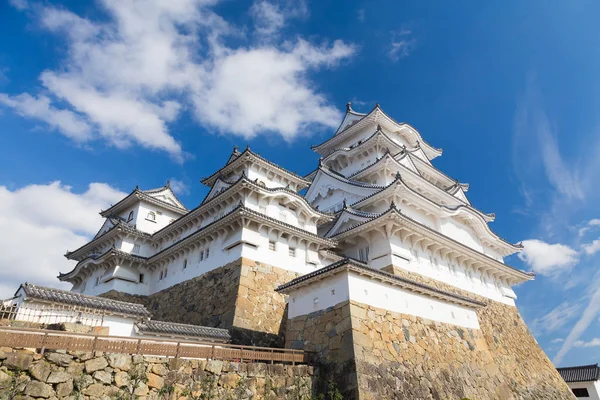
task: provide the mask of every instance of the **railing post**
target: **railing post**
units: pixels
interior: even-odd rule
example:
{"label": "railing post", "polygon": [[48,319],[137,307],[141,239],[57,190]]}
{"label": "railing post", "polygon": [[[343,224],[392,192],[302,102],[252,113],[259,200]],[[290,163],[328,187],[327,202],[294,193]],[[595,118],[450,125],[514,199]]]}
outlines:
{"label": "railing post", "polygon": [[243,363],[244,361],[243,347],[240,347],[240,362]]}
{"label": "railing post", "polygon": [[176,353],[175,358],[179,358],[180,344],[180,342],[177,342]]}
{"label": "railing post", "polygon": [[140,339],[138,339],[137,343],[136,354],[138,354],[139,356],[141,349],[141,344],[142,340]]}
{"label": "railing post", "polygon": [[273,361],[274,356],[273,358],[274,350],[272,349],[270,350],[271,354],[271,364],[274,364],[274,359]]}
{"label": "railing post", "polygon": [[48,333],[46,332],[43,337],[42,340],[41,355],[44,355],[45,350],[46,340],[48,336]]}
{"label": "railing post", "polygon": [[96,352],[96,344],[97,346],[98,335],[95,335],[94,338],[92,347],[92,351],[93,353]]}
{"label": "railing post", "polygon": [[215,345],[212,345],[212,349],[211,358],[212,359],[214,360],[215,354]]}

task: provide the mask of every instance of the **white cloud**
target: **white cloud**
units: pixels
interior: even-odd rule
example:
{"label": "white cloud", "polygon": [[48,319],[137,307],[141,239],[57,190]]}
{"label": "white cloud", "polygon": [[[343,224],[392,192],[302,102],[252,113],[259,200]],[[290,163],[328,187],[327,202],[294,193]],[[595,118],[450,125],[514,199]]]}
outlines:
{"label": "white cloud", "polygon": [[175,179],[176,178],[172,178],[168,181],[170,182],[170,186],[174,193],[177,194],[188,194],[189,192],[189,187],[183,181]]}
{"label": "white cloud", "polygon": [[0,93],[0,103],[11,108],[18,114],[24,117],[36,119],[46,122],[51,128],[59,131],[68,137],[76,141],[85,141],[91,137],[91,129],[87,122],[79,115],[67,110],[59,110],[51,105],[51,100],[45,96],[40,96],[36,98],[26,93],[11,97],[5,94]]}
{"label": "white cloud", "polygon": [[27,0],[9,0],[9,3],[14,7],[19,10],[25,10],[29,8],[29,4]]}
{"label": "white cloud", "polygon": [[252,16],[255,20],[255,29],[258,35],[264,38],[271,38],[283,28],[285,24],[285,17],[280,9],[278,4],[274,4],[263,0],[254,3],[250,10]]}
{"label": "white cloud", "polygon": [[96,232],[103,222],[98,212],[126,195],[104,183],[92,183],[84,193],[73,193],[70,187],[57,182],[44,185],[29,185],[13,191],[4,186],[0,186],[0,224],[3,228],[0,234],[0,241],[3,245],[3,249],[0,253],[0,298],[7,298],[13,295],[19,284],[29,280],[39,284],[68,288],[69,284],[60,284],[56,277],[59,272],[65,272],[74,268],[74,263],[63,257],[65,251],[75,249],[88,241]]}
{"label": "white cloud", "polygon": [[582,246],[582,250],[588,255],[592,255],[600,251],[600,239],[596,239],[591,242],[592,243],[584,244]]}
{"label": "white cloud", "polygon": [[357,12],[357,18],[360,22],[364,22],[366,16],[365,9],[359,9]]}
{"label": "white cloud", "polygon": [[589,226],[600,226],[600,219],[591,219],[588,223]]}
{"label": "white cloud", "polygon": [[587,329],[598,314],[600,310],[600,289],[596,289],[590,298],[588,305],[579,319],[575,324],[566,339],[561,348],[552,361],[557,365],[560,364],[565,356],[578,341],[580,337]]}
{"label": "white cloud", "polygon": [[550,342],[553,343],[559,343],[564,342],[564,339],[562,338],[558,338],[554,339]]}
{"label": "white cloud", "polygon": [[[185,152],[168,127],[185,111],[191,111],[200,124],[224,134],[232,134],[250,138],[260,134],[280,133],[287,141],[310,132],[307,127],[317,126],[334,127],[339,123],[340,112],[331,106],[308,75],[315,70],[334,67],[354,54],[356,48],[340,41],[329,44],[315,45],[300,38],[287,42],[276,35],[289,19],[308,15],[305,2],[255,3],[251,10],[257,34],[272,38],[253,45],[244,42],[245,27],[231,26],[212,10],[214,0],[133,1],[101,0],[106,17],[98,20],[83,18],[67,10],[41,5],[37,8],[40,25],[66,41],[66,57],[58,69],[41,72],[40,79],[48,96],[66,105],[64,110],[53,109],[42,116],[28,115],[42,120],[69,136],[73,136],[73,129],[55,118],[61,110],[75,117],[81,115],[94,131],[93,138],[101,138],[118,147],[136,145],[165,151],[178,160],[185,158]],[[238,46],[226,46],[224,38],[235,35]],[[51,109],[49,98],[40,96],[38,100],[46,100]]]}
{"label": "white cloud", "polygon": [[387,53],[388,57],[394,62],[397,62],[401,58],[409,56],[411,52],[415,49],[416,45],[416,39],[411,37],[412,33],[410,30],[403,30],[399,32],[391,32],[391,40],[389,49]]}
{"label": "white cloud", "polygon": [[535,319],[532,323],[532,330],[537,333],[552,333],[564,327],[569,321],[573,319],[580,308],[580,304],[573,304],[569,302],[564,302],[543,316]]}
{"label": "white cloud", "polygon": [[537,273],[544,275],[554,275],[569,269],[575,265],[578,261],[578,252],[566,245],[560,244],[551,244],[535,239],[522,241],[524,248],[518,257],[533,269]]}
{"label": "white cloud", "polygon": [[588,342],[587,342],[580,340],[575,341],[573,344],[574,347],[600,347],[600,338],[593,338],[593,339]]}

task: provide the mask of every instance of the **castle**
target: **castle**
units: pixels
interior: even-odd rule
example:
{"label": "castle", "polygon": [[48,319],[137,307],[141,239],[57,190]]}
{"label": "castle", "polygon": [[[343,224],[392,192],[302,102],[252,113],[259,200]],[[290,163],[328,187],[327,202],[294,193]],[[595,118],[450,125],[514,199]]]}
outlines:
{"label": "castle", "polygon": [[343,121],[332,137],[312,148],[320,157],[317,168],[306,176],[299,176],[249,150],[235,148],[222,167],[201,181],[211,189],[198,207],[188,210],[168,186],[152,190],[136,190],[100,214],[107,220],[88,244],[65,254],[77,264],[58,278],[73,284],[73,292],[144,304],[154,317],[167,321],[228,329],[235,343],[288,347],[312,351],[342,387],[347,398],[374,399],[573,399],[571,393],[526,327],[516,307],[513,286],[535,278],[532,274],[504,264],[503,258],[520,250],[520,246],[506,242],[487,226],[496,217],[474,207],[466,196],[470,186],[446,175],[431,164],[443,151],[428,144],[414,127],[391,119],[378,105],[366,114],[355,112],[348,103]]}

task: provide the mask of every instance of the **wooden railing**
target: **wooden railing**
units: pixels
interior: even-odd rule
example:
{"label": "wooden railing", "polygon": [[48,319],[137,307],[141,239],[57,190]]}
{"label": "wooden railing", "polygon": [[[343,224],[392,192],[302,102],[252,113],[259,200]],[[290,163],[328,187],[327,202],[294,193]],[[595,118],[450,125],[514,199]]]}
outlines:
{"label": "wooden railing", "polygon": [[46,330],[9,327],[0,327],[0,347],[4,346],[15,348],[35,348],[43,352],[48,349],[55,350],[116,353],[188,358],[213,359],[247,362],[294,363],[308,363],[308,354],[300,350],[221,344],[209,342],[181,341],[157,338],[156,339],[97,335]]}

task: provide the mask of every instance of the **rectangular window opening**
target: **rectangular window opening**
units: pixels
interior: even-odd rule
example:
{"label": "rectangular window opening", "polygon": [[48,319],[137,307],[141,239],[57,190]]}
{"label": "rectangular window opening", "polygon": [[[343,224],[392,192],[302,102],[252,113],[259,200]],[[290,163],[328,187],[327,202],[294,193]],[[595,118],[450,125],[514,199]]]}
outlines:
{"label": "rectangular window opening", "polygon": [[289,256],[292,257],[296,257],[296,249],[294,248],[289,248]]}
{"label": "rectangular window opening", "polygon": [[572,391],[575,396],[579,398],[584,397],[590,397],[589,394],[588,389],[586,388],[573,388]]}
{"label": "rectangular window opening", "polygon": [[144,274],[139,274],[139,283],[144,283]]}

